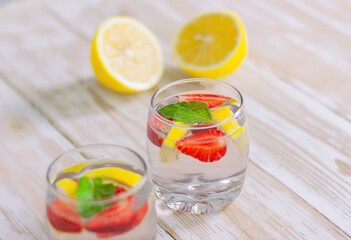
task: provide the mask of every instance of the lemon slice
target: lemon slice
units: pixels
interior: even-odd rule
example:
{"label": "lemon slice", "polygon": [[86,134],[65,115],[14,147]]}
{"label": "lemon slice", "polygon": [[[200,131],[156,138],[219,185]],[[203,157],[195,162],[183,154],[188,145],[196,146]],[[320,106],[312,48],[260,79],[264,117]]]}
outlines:
{"label": "lemon slice", "polygon": [[74,180],[66,178],[60,180],[55,184],[58,186],[62,188],[67,194],[68,195],[72,197],[76,197],[76,192],[78,188],[78,184]]}
{"label": "lemon slice", "polygon": [[[224,131],[233,139],[240,135],[243,131],[243,127],[242,127],[234,120],[232,120],[222,125],[221,126]],[[230,106],[224,106],[222,107],[214,108],[210,110],[212,116],[214,120],[218,122],[228,118],[232,117],[232,113],[230,110]]]}
{"label": "lemon slice", "polygon": [[116,180],[129,186],[133,186],[141,179],[140,175],[130,171],[120,168],[110,167],[106,167],[104,168],[99,168],[88,171],[85,175],[86,176],[90,178],[103,177]]}
{"label": "lemon slice", "polygon": [[144,25],[135,19],[128,17],[114,17],[107,20],[101,24],[96,33],[92,43],[91,54],[91,63],[98,80],[105,86],[118,92],[129,93],[146,90],[151,88],[159,81],[163,71],[163,58],[161,46],[152,32]]}
{"label": "lemon slice", "polygon": [[[187,129],[178,128],[176,127],[172,127],[170,131],[168,133],[166,138],[163,143],[164,144],[168,146],[173,148],[175,147],[175,143],[183,137],[188,131]],[[175,121],[173,125],[180,126],[184,125],[184,123],[177,121]]]}
{"label": "lemon slice", "polygon": [[175,127],[178,126],[186,125],[180,121],[176,121],[175,120],[174,125],[168,133],[167,136],[163,142],[159,152],[159,159],[161,162],[169,164],[178,160],[179,152],[177,148],[175,148],[175,146],[176,142],[182,138],[189,131],[186,129]]}
{"label": "lemon slice", "polygon": [[183,25],[177,33],[174,38],[172,46],[173,50],[173,56],[175,60],[181,68],[193,77],[219,78],[233,72],[240,64],[246,55],[247,52],[244,27],[237,16],[233,12],[227,11],[209,11],[196,16]]}
{"label": "lemon slice", "polygon": [[78,164],[68,168],[62,171],[62,173],[70,172],[74,172],[78,173],[88,164],[86,163],[81,163],[83,164]]}

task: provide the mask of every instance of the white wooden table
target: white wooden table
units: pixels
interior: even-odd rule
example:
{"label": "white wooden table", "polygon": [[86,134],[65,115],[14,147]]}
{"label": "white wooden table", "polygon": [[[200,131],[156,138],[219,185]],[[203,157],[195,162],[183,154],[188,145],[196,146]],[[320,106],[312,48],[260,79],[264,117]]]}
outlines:
{"label": "white wooden table", "polygon": [[[177,28],[188,18],[202,11],[213,9],[232,9],[240,16],[248,31],[249,55],[237,71],[223,80],[231,83],[243,91],[250,128],[251,147],[248,174],[243,191],[236,202],[221,212],[206,216],[193,216],[176,213],[169,210],[161,203],[157,202],[158,220],[157,239],[241,239],[350,239],[351,231],[351,2],[347,0],[245,0],[205,0],[176,1],[172,0],[50,0],[26,0],[0,6],[0,239],[47,239],[45,231],[45,175],[48,165],[56,156],[73,147],[95,143],[109,143],[125,145],[134,149],[146,157],[145,144],[145,129],[148,101],[155,89],[165,84],[188,76],[177,67],[170,55],[171,39]],[[165,53],[165,73],[160,83],[153,90],[131,95],[124,95],[109,90],[98,83],[90,65],[90,43],[99,24],[107,18],[116,15],[128,15],[139,19],[152,29],[160,40]]]}

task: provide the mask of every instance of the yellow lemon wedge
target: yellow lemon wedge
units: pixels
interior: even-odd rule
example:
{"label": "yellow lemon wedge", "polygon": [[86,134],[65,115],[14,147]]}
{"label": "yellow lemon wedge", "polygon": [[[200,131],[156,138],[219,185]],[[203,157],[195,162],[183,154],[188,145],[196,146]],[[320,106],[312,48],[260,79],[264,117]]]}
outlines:
{"label": "yellow lemon wedge", "polygon": [[184,135],[189,131],[186,129],[176,127],[179,126],[185,125],[184,123],[179,121],[174,121],[174,125],[168,133],[166,138],[163,142],[160,149],[159,154],[159,160],[164,163],[168,163],[169,164],[178,160],[178,154],[179,152],[177,148],[175,148],[175,145],[177,141],[184,137]]}
{"label": "yellow lemon wedge", "polygon": [[182,26],[176,34],[173,41],[172,47],[173,56],[178,65],[185,71],[193,77],[219,78],[227,75],[235,70],[243,60],[247,53],[245,31],[243,25],[235,13],[228,11],[210,11],[198,15],[191,19]]}
{"label": "yellow lemon wedge", "polygon": [[166,138],[163,143],[164,144],[170,147],[175,147],[175,143],[183,137],[188,131],[187,129],[179,128],[175,127],[178,126],[181,126],[185,124],[176,120],[173,124],[177,126],[171,128],[171,129],[168,133]]}
{"label": "yellow lemon wedge", "polygon": [[66,192],[68,196],[75,197],[76,197],[76,192],[78,188],[78,184],[74,180],[66,178],[60,180],[55,184],[60,187]]}
{"label": "yellow lemon wedge", "polygon": [[144,25],[135,19],[128,17],[119,16],[111,18],[103,22],[98,29],[93,40],[91,50],[91,63],[97,78],[103,85],[118,92],[127,93],[142,91],[152,88],[160,79],[163,71],[163,56],[161,47],[155,35]]}
{"label": "yellow lemon wedge", "polygon": [[116,180],[129,186],[133,186],[141,179],[141,175],[135,173],[121,168],[109,167],[103,167],[105,168],[101,168],[93,169],[87,172],[84,176],[86,176],[90,178],[103,177]]}
{"label": "yellow lemon wedge", "polygon": [[[214,120],[218,122],[226,119],[232,117],[232,113],[230,110],[230,106],[222,106],[224,107],[212,108],[210,111],[212,116]],[[239,127],[241,126],[234,120],[232,120],[222,125],[221,126],[224,131],[233,139],[240,135],[243,131],[243,127]]]}
{"label": "yellow lemon wedge", "polygon": [[87,164],[88,163],[83,163],[81,164],[75,165],[66,169],[63,171],[61,172],[63,173],[70,172],[74,172],[79,173]]}

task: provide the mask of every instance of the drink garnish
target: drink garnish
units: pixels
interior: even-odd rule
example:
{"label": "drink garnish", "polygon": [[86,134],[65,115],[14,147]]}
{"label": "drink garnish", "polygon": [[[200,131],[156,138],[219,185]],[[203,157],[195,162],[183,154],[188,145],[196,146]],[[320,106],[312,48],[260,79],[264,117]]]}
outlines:
{"label": "drink garnish", "polygon": [[60,189],[64,190],[67,195],[72,197],[76,197],[76,192],[78,188],[78,186],[77,182],[69,178],[64,178],[56,182],[56,187],[60,188]]}
{"label": "drink garnish", "polygon": [[221,105],[230,100],[232,98],[223,95],[211,94],[183,94],[178,96],[178,101],[181,102],[185,102],[196,101],[206,103],[210,109],[217,106]]}
{"label": "drink garnish", "polygon": [[48,219],[51,224],[56,230],[64,232],[77,233],[81,232],[83,228],[80,215],[76,211],[75,207],[65,202],[58,199],[57,199],[51,203],[52,204],[47,206],[47,213]]}
{"label": "drink garnish", "polygon": [[[211,109],[210,111],[212,116],[215,120],[215,121],[219,122],[226,119],[231,118],[233,118],[233,115],[230,109],[230,106],[222,106],[220,107]],[[232,120],[222,125],[221,126],[222,129],[233,139],[239,136],[243,131],[243,127],[240,126],[235,119]]]}
{"label": "drink garnish", "polygon": [[104,184],[102,178],[100,177],[95,178],[91,179],[86,176],[82,176],[78,181],[78,188],[76,192],[77,196],[79,200],[79,204],[78,211],[83,217],[88,218],[100,212],[105,209],[109,205],[103,204],[95,204],[90,201],[92,200],[96,200],[100,199],[114,195],[116,191],[116,187],[111,183]]}
{"label": "drink garnish", "polygon": [[213,121],[208,105],[202,102],[195,101],[192,101],[188,102],[181,102],[165,106],[159,110],[158,111],[163,117],[168,118],[185,123],[198,123],[213,122]]}
{"label": "drink garnish", "polygon": [[85,226],[87,230],[92,232],[96,232],[99,238],[103,238],[110,237],[124,233],[139,225],[144,218],[146,214],[148,209],[148,205],[147,201],[137,210],[134,209],[134,207],[137,202],[137,198],[134,196],[129,196],[124,204],[119,203],[115,203],[111,205],[103,211],[98,214],[90,219],[86,222]]}
{"label": "drink garnish", "polygon": [[191,156],[203,162],[212,162],[220,160],[226,153],[227,145],[225,138],[226,134],[219,130],[209,129],[189,136],[184,138],[176,143],[176,147],[183,153]]}

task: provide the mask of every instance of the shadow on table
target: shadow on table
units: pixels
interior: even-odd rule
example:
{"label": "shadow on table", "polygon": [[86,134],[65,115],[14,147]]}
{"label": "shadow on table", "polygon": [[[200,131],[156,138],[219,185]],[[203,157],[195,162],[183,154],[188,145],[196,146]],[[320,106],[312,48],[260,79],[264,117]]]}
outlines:
{"label": "shadow on table", "polygon": [[102,112],[108,112],[120,109],[134,114],[138,107],[148,111],[149,102],[153,94],[156,90],[164,85],[176,80],[190,77],[178,68],[166,68],[160,82],[153,88],[149,90],[132,94],[124,94],[108,89],[99,83],[95,76],[85,79],[79,79],[75,82],[58,88],[54,88],[44,91],[40,91],[38,95],[39,100],[37,103],[44,111],[50,113],[50,115],[60,117],[79,117],[92,114],[98,114]]}

